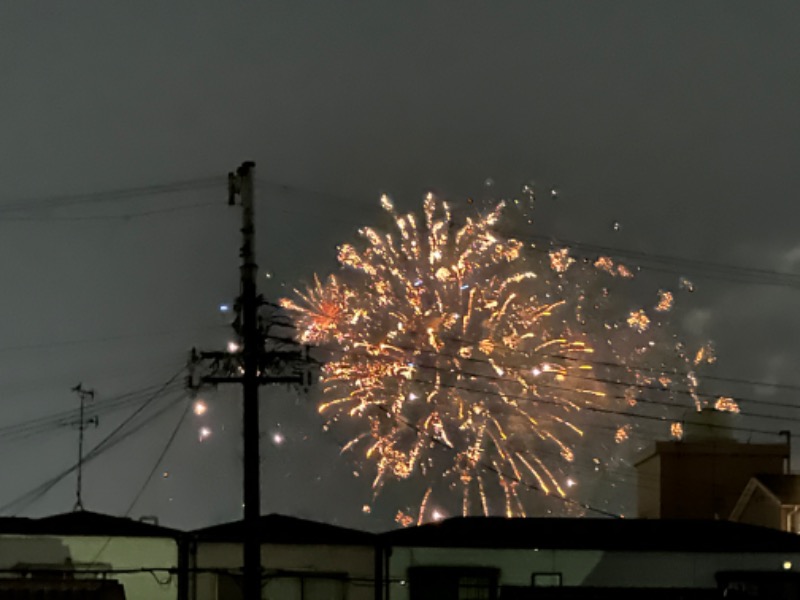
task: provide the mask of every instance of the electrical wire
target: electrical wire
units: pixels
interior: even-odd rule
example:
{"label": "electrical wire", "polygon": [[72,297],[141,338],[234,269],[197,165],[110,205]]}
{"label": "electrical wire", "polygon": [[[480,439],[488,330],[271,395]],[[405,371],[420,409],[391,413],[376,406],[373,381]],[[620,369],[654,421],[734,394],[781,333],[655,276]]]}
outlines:
{"label": "electrical wire", "polygon": [[[591,505],[565,496],[553,495],[546,492],[540,487],[524,481],[515,475],[509,474],[491,464],[484,461],[479,461],[481,467],[493,473],[504,480],[513,482],[522,486],[531,491],[535,491],[549,498],[553,498],[566,504],[577,506],[589,511],[609,517],[618,518],[623,518],[620,514],[604,510]],[[395,415],[389,415],[395,417],[399,422],[415,431],[416,433],[425,437],[435,444],[454,453],[455,449],[447,445],[440,439],[429,432],[421,430],[419,427],[402,417]],[[388,408],[378,405],[379,408],[389,414]]]}
{"label": "electrical wire", "polygon": [[0,204],[0,214],[46,210],[89,204],[119,202],[132,199],[207,189],[226,185],[226,178],[217,176],[178,181],[168,183],[78,194],[57,195],[37,197]]}
{"label": "electrical wire", "polygon": [[51,215],[34,217],[30,216],[0,216],[0,222],[82,222],[80,221],[91,222],[128,221],[152,216],[210,207],[216,206],[220,206],[220,202],[203,202],[166,208],[109,215],[56,216]]}
{"label": "electrical wire", "polygon": [[[531,398],[530,396],[503,392],[499,393],[484,389],[477,389],[457,384],[453,384],[439,381],[437,385],[444,388],[461,390],[476,394],[480,394],[555,406],[561,408],[567,404],[543,398]],[[621,416],[629,418],[663,422],[676,421],[662,416],[657,416],[605,408],[584,403],[580,408],[589,412]],[[718,424],[709,424],[678,419],[685,425],[697,425],[717,429],[782,436],[781,432],[747,427],[729,426]],[[451,374],[452,370],[430,365],[414,365],[418,368]],[[468,374],[478,379],[498,380],[497,377],[480,374]],[[538,387],[563,391],[563,387],[537,383]],[[604,397],[627,401],[627,397],[623,395],[608,394]],[[431,381],[412,377],[408,380],[427,385],[431,385]],[[377,360],[392,360],[388,358],[371,356],[370,359]],[[327,350],[331,352],[338,352],[344,354],[343,350]]]}
{"label": "electrical wire", "polygon": [[[123,516],[129,517],[139,499],[140,499],[173,444],[182,425],[183,425],[191,407],[191,403],[187,403],[165,444],[144,481],[128,506]],[[93,564],[98,562],[99,559],[112,540],[113,536],[108,536],[103,544],[90,562]]]}
{"label": "electrical wire", "polygon": [[[65,426],[77,424],[80,412],[80,408],[75,408],[13,424],[8,426],[0,427],[0,443],[18,442],[29,437],[46,433],[59,429]],[[160,386],[149,386],[144,388],[107,399],[95,401],[87,404],[84,409],[84,418],[90,419],[124,409],[134,404],[138,404],[143,398]],[[163,391],[167,393],[174,391],[182,387],[182,383],[177,382]]]}
{"label": "electrical wire", "polygon": [[[156,392],[151,395],[132,413],[107,435],[83,457],[83,463],[87,464],[138,431],[152,420],[171,408],[173,404],[169,404],[143,422],[137,425],[118,437],[116,436],[157,399],[161,397],[164,391],[185,371],[185,367],[181,367],[181,369],[168,379]],[[28,506],[42,497],[51,489],[78,468],[80,463],[76,462],[69,467],[43,483],[0,507],[0,514],[5,513],[13,507],[23,504],[21,510],[25,510]]]}
{"label": "electrical wire", "polygon": [[[585,254],[590,253],[594,259],[596,254],[606,255],[640,262],[650,270],[682,275],[690,273],[706,278],[711,278],[747,284],[781,286],[793,289],[800,289],[800,274],[755,267],[743,267],[724,263],[637,251],[611,246],[599,245],[518,232],[513,236],[517,239],[549,244],[554,247],[568,247]],[[337,194],[303,187],[298,185],[256,179],[257,183],[284,191],[330,198],[339,202],[347,202],[360,207],[364,207],[372,204]],[[324,219],[352,224],[351,220],[339,219],[332,215],[325,214]],[[287,210],[282,206],[283,212],[309,215],[308,211]]]}
{"label": "electrical wire", "polygon": [[[653,384],[631,381],[575,376],[569,376],[606,384],[675,393],[709,399],[716,399],[722,396],[729,397],[738,402],[794,409],[798,407],[795,403],[782,403],[768,400],[744,397],[726,391],[718,392],[696,392],[688,389],[672,388],[668,390]],[[673,377],[688,377],[691,373],[646,365],[628,365],[616,362],[558,354],[545,353],[533,354],[520,350],[505,348],[509,352],[523,357],[539,359],[548,358],[575,361],[591,365],[623,369],[629,372],[642,372]],[[763,387],[796,391],[800,391],[800,385],[777,383],[746,379],[707,375],[703,374],[701,379],[748,385],[755,387]],[[461,361],[492,365],[488,359],[450,355],[425,349],[394,346],[400,349],[412,352],[457,359]],[[296,327],[291,322],[274,320],[271,324],[278,327],[296,331]],[[448,336],[447,341],[455,341],[468,346],[476,346],[474,341]],[[290,338],[271,336],[270,339],[290,343],[297,343]],[[264,303],[281,309],[280,305],[269,302]]]}
{"label": "electrical wire", "polygon": [[144,492],[172,446],[182,425],[184,424],[187,416],[192,406],[191,402],[187,402],[185,407],[174,427],[167,441],[148,474],[125,512],[125,516],[129,516],[138,501]]}

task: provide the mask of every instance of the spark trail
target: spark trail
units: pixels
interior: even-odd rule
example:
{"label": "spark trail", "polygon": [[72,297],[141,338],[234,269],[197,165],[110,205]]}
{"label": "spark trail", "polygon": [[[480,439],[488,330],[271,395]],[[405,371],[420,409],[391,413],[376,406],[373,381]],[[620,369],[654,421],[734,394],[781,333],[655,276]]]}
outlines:
{"label": "spark trail", "polygon": [[[660,290],[649,307],[627,307],[621,314],[610,290],[635,276],[632,270],[604,255],[590,262],[572,257],[568,248],[541,250],[497,233],[504,204],[456,223],[450,206],[430,195],[424,201],[422,217],[397,212],[388,197],[380,201],[395,225],[389,233],[367,227],[359,231],[363,243],[341,245],[337,257],[343,270],[280,302],[296,321],[298,341],[320,347],[328,354],[321,376],[322,394],[319,410],[333,426],[354,432],[344,448],[356,454],[364,470],[373,470],[375,495],[389,481],[422,480],[426,486],[415,518],[419,522],[432,518],[431,492],[457,493],[460,511],[524,515],[527,511],[522,492],[531,489],[566,499],[575,480],[576,453],[596,457],[598,435],[592,428],[598,418],[587,407],[631,409],[644,386],[658,381],[665,389],[682,383],[700,407],[693,367],[697,361],[661,327],[662,316],[673,308],[674,294]],[[601,442],[622,443],[631,435],[631,424],[616,423]],[[655,362],[664,368],[656,374],[637,370],[637,365]],[[601,364],[621,365],[622,374],[601,368]],[[628,386],[622,390],[608,383],[610,376]],[[398,521],[409,524],[415,519],[400,511]]]}

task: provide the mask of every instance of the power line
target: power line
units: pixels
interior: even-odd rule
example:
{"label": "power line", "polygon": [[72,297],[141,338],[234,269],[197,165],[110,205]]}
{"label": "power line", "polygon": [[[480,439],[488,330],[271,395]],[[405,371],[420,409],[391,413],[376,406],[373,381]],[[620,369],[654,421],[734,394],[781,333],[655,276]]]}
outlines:
{"label": "power line", "polygon": [[174,329],[165,329],[154,331],[147,331],[135,333],[91,338],[81,338],[62,340],[52,340],[27,344],[21,344],[13,346],[0,346],[0,352],[12,352],[27,350],[34,350],[47,348],[82,345],[87,344],[100,344],[127,340],[142,339],[184,333],[227,329],[227,326],[221,325],[212,326],[196,327]]}
{"label": "power line", "polygon": [[0,204],[0,214],[62,208],[79,205],[118,202],[132,199],[214,188],[222,188],[225,184],[224,178],[218,177],[206,177],[160,184],[78,194],[66,194],[31,198]]}
{"label": "power line", "polygon": [[[116,436],[158,398],[162,396],[163,392],[186,370],[183,366],[151,395],[128,417],[108,434],[85,455],[84,463],[90,462],[143,427],[146,423],[160,415],[164,409],[154,414],[146,421],[133,428],[118,438]],[[0,513],[4,513],[13,507],[23,503],[23,509],[43,496],[52,488],[78,468],[77,462],[65,470],[29,491],[0,507]],[[167,408],[171,408],[171,403]]]}
{"label": "power line", "polygon": [[[666,388],[648,384],[598,377],[582,376],[574,374],[565,374],[566,377],[608,385],[650,390],[662,393],[684,395],[712,400],[727,396],[738,403],[749,404],[762,404],[785,408],[797,408],[794,405],[741,397],[724,393],[694,392],[690,390]],[[509,367],[506,363],[471,357],[467,358],[437,351],[393,345],[396,348],[416,354],[421,353],[434,357],[442,357],[448,359],[455,359],[494,366]],[[557,358],[636,370],[636,367],[630,367],[616,363],[598,361],[562,355],[543,354],[535,357],[521,351],[514,351],[530,358]],[[512,379],[498,375],[492,375],[462,370],[458,373],[464,376],[511,383],[517,383],[517,379]],[[639,396],[634,399],[638,402],[665,406],[671,408],[688,409],[692,407]],[[742,416],[800,422],[800,419],[791,418],[769,414],[741,411],[737,413]],[[448,368],[427,365],[414,365],[419,368],[436,370],[440,372],[453,372]],[[535,384],[540,387],[549,387],[553,389],[563,390],[563,388],[539,383]],[[394,359],[375,356],[371,356],[372,359],[391,361]],[[627,396],[606,395],[609,397],[628,400]],[[345,351],[329,348],[325,351],[345,353]],[[468,340],[459,340],[474,347],[475,343]],[[668,372],[662,369],[657,372],[664,373]]]}
{"label": "power line", "polygon": [[[153,466],[126,510],[123,516],[128,517],[149,484],[175,440],[180,429],[191,407],[191,403],[187,403],[165,445],[153,465]],[[100,557],[112,540],[113,536],[108,536],[103,544],[93,557],[91,563],[96,563]]]}
{"label": "power line", "polygon": [[155,215],[159,215],[215,206],[219,203],[204,202],[152,210],[131,212],[119,214],[107,215],[56,216],[51,215],[34,217],[30,216],[0,216],[0,222],[31,222],[35,223],[48,222],[93,222],[128,221],[136,219],[149,217]]}
{"label": "power line", "polygon": [[[13,514],[17,514],[41,498],[54,487],[78,468],[77,462],[70,467],[33,489],[12,501],[0,507],[0,514],[23,502],[23,506]],[[88,463],[99,457],[163,415],[167,412],[176,404],[176,400],[172,400],[167,406],[163,407],[132,428],[116,438],[106,442],[105,446],[101,448],[95,447],[85,456],[84,463]],[[177,401],[182,401],[183,397],[177,397]]]}
{"label": "power line", "polygon": [[[17,442],[33,436],[51,432],[75,421],[78,416],[78,409],[70,409],[41,417],[38,417],[6,426],[0,428],[0,443]],[[123,394],[107,399],[98,401],[86,407],[85,415],[88,419],[111,413],[128,407],[139,402],[159,386],[149,386],[139,390]],[[175,383],[163,392],[176,391],[182,387],[182,383]]]}
{"label": "power line", "polygon": [[592,244],[560,238],[551,238],[540,235],[520,233],[512,233],[514,238],[544,243],[557,248],[565,247],[586,253],[591,253],[593,258],[597,255],[609,255],[637,261],[641,263],[654,263],[662,269],[677,266],[698,273],[702,276],[709,276],[716,273],[719,277],[742,283],[751,283],[771,285],[780,285],[794,288],[800,286],[800,274],[753,267],[745,267],[705,260],[664,255],[609,246]]}
{"label": "power line", "polygon": [[[743,267],[724,263],[644,252],[609,246],[585,243],[572,240],[517,232],[515,238],[549,244],[554,247],[569,247],[575,250],[636,260],[646,264],[647,269],[681,275],[691,272],[701,277],[719,279],[737,283],[782,286],[800,290],[800,274],[753,267]],[[263,181],[263,185],[270,185],[281,190],[304,193],[352,203],[355,206],[365,207],[368,203],[337,194],[291,184]],[[332,215],[324,214],[326,220],[335,220],[352,224],[351,220],[337,219]],[[284,212],[299,212],[289,210]]]}
{"label": "power line", "polygon": [[[569,405],[557,401],[538,397],[533,398],[528,395],[524,395],[504,392],[502,393],[484,389],[479,389],[438,381],[434,384],[445,388],[466,391],[472,393],[550,405],[562,408]],[[652,421],[667,422],[668,418],[601,407],[586,403],[580,406],[581,410],[603,414],[609,414]],[[698,425],[718,429],[781,436],[780,432],[753,428],[720,425],[686,421],[681,421],[687,425]],[[417,368],[452,374],[452,370],[429,365],[414,365]],[[467,373],[467,375],[480,379],[495,380],[500,378],[479,374]],[[563,387],[537,383],[538,387],[560,391],[564,391]],[[628,397],[621,395],[605,394],[605,398],[628,401]],[[412,377],[407,380],[427,385],[434,385],[431,381]],[[370,359],[385,360],[391,360],[380,357],[371,356]],[[329,350],[345,354],[343,350]],[[681,408],[676,405],[668,405],[677,408]]]}
{"label": "power line", "polygon": [[[596,513],[615,518],[621,518],[621,515],[600,509],[583,502],[563,496],[556,495],[552,495],[536,485],[524,481],[519,477],[504,472],[504,471],[485,461],[478,462],[482,468],[494,473],[499,477],[508,481],[514,482],[532,491],[536,491],[548,497],[556,499],[567,504],[576,505],[582,508]],[[424,436],[437,445],[446,449],[455,453],[455,449],[445,444],[442,440],[426,431],[421,430],[419,427],[401,416],[395,415],[393,416],[404,425],[410,428],[420,435]],[[376,406],[391,416],[388,408],[380,405]]]}
{"label": "power line", "polygon": [[[592,365],[599,365],[612,368],[621,368],[629,371],[653,373],[685,377],[689,376],[689,372],[684,372],[646,365],[628,365],[616,362],[557,354],[548,354],[544,353],[536,355],[520,350],[505,348],[510,352],[529,357],[552,358],[583,362]],[[699,379],[718,381],[760,387],[800,391],[800,385],[718,376],[704,374]],[[722,396],[726,396],[738,401],[788,408],[797,408],[795,404],[782,403],[766,400],[742,397],[728,392],[697,392],[698,397],[712,398]],[[660,391],[667,391],[660,387],[636,382],[627,382],[620,380],[598,380],[607,383]],[[272,324],[277,327],[296,331],[297,327],[292,322],[274,320]],[[431,354],[438,354],[456,359],[455,355],[448,355],[429,350],[396,346],[409,351]],[[491,364],[487,359],[457,356],[459,360],[482,363]],[[470,345],[475,345],[473,341],[448,336],[448,340],[461,342]],[[274,336],[271,339],[293,343],[293,339]],[[682,394],[693,394],[688,390],[678,390],[672,389],[671,391]],[[281,305],[270,302],[264,303],[275,308],[282,309]]]}
{"label": "power line", "polygon": [[125,516],[129,515],[142,495],[170,449],[175,440],[180,429],[184,422],[186,417],[190,410],[192,405],[187,402],[186,406],[177,421],[175,426],[161,452],[154,463],[152,468],[147,476],[125,512]]}

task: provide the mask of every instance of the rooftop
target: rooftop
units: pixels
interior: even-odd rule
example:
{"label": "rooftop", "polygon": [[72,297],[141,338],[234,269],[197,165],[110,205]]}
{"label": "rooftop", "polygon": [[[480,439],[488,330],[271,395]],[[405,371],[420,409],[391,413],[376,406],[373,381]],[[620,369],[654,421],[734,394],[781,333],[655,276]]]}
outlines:
{"label": "rooftop", "polygon": [[795,505],[800,504],[800,475],[781,475],[759,474],[755,478],[779,500],[781,504],[788,505]]}
{"label": "rooftop", "polygon": [[0,533],[41,534],[100,536],[157,537],[175,538],[181,535],[180,531],[123,517],[119,517],[87,511],[76,511],[37,519],[10,517],[0,518]]}
{"label": "rooftop", "polygon": [[[375,538],[373,534],[357,530],[279,514],[269,514],[261,517],[259,524],[259,534],[263,543],[286,544],[356,545],[373,545]],[[201,540],[214,541],[242,541],[245,531],[245,522],[240,520],[196,530],[192,532]]]}
{"label": "rooftop", "polygon": [[800,552],[800,536],[769,529],[727,521],[699,520],[613,519],[585,518],[535,518],[461,517],[423,526],[387,532],[381,536],[383,541],[396,546],[491,548],[560,549],[627,551],[742,552]]}

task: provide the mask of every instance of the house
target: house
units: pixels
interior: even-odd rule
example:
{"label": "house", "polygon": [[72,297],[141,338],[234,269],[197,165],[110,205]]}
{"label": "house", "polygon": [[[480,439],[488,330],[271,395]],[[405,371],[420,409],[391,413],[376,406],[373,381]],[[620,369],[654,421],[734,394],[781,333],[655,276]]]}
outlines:
{"label": "house", "polygon": [[381,534],[383,571],[376,579],[383,582],[382,600],[412,600],[577,599],[634,598],[677,599],[733,598],[742,591],[753,594],[747,598],[796,599],[800,574],[800,536],[728,521],[565,518],[521,518],[465,517]]}
{"label": "house", "polygon": [[658,442],[636,462],[638,499],[638,517],[643,518],[682,519],[686,518],[705,519],[729,519],[746,485],[756,475],[780,476],[787,472],[790,454],[789,443],[755,444],[738,442],[730,435],[735,426],[736,413],[709,410],[690,413],[684,425],[685,435],[682,441]]}
{"label": "house", "polygon": [[180,588],[185,587],[185,578],[178,578],[180,532],[148,523],[85,511],[77,511],[39,519],[17,518],[0,518],[0,596],[17,598],[45,598],[78,597],[119,600],[178,600]]}
{"label": "house", "polygon": [[731,514],[730,520],[777,529],[795,534],[800,533],[800,475],[773,475],[759,474],[749,480]]}
{"label": "house", "polygon": [[[262,516],[259,525],[264,582],[262,597],[274,600],[374,600],[375,536],[369,533],[283,515],[272,514]],[[188,550],[188,563],[190,574],[190,600],[242,599],[241,582],[241,570],[243,562],[242,542],[245,529],[245,521],[237,521],[194,531]]]}

